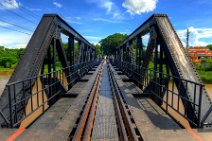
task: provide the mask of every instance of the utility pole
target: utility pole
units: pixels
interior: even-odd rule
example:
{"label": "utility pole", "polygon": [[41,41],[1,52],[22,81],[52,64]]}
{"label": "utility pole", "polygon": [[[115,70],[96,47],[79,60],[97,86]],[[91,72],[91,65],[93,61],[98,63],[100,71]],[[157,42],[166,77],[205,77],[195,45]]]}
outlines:
{"label": "utility pole", "polygon": [[186,48],[189,48],[189,41],[190,33],[189,29],[187,29],[186,38]]}

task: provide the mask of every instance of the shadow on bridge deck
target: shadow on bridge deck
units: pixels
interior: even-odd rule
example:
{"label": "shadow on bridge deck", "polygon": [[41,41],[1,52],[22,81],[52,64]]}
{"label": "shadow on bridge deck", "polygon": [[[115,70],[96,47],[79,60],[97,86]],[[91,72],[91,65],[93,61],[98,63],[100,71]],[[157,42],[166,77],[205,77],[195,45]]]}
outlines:
{"label": "shadow on bridge deck", "polygon": [[[73,128],[75,128],[77,119],[78,119],[82,108],[84,104],[88,94],[90,91],[94,82],[96,76],[98,72],[99,66],[97,69],[93,69],[93,71],[91,71],[80,80],[82,81],[77,82],[68,92],[65,96],[61,98],[51,107],[29,127],[15,140],[20,141],[26,140],[35,141],[39,141],[37,140],[48,141],[50,140],[55,141],[64,140],[68,140],[70,134]],[[2,130],[0,133],[0,140],[3,140],[4,140],[14,132],[15,132],[15,129],[5,129],[5,132],[7,132],[7,135],[2,139],[1,138],[4,133]],[[68,96],[72,94],[76,95],[74,96]]]}
{"label": "shadow on bridge deck", "polygon": [[[185,129],[184,129],[178,124],[166,113],[150,98],[146,95],[144,94],[142,95],[143,92],[132,82],[126,80],[131,80],[125,75],[119,71],[117,71],[113,68],[112,68],[114,72],[115,77],[117,80],[119,86],[129,107],[131,113],[133,117],[138,129],[141,134],[144,141],[155,141],[153,140],[162,141],[187,141],[189,140],[194,141],[197,139],[191,134]],[[138,94],[140,94],[143,96],[138,96]]]}

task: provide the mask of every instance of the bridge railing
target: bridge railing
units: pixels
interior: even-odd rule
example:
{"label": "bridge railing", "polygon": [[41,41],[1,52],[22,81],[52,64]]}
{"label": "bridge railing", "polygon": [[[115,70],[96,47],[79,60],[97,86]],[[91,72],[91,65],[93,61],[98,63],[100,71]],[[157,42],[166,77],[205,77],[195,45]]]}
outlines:
{"label": "bridge railing", "polygon": [[[118,61],[119,60],[115,60],[114,63],[117,66],[124,72],[139,85],[143,92],[151,97],[155,101],[160,105],[162,105],[163,110],[169,114],[169,115],[174,117],[175,112],[187,120],[195,127],[201,127],[207,124],[200,120],[201,114],[202,96],[202,92],[204,85],[200,83],[193,82],[189,80],[184,79],[169,75],[170,74],[164,74],[160,72],[150,68],[143,68],[138,66],[131,63]],[[192,105],[194,111],[195,110],[198,114],[198,116],[196,120],[194,115],[192,118],[188,117],[187,114],[190,111],[185,111],[184,107],[183,109],[182,101],[184,105]],[[189,90],[187,89],[192,87],[193,89],[193,94],[194,99],[193,101],[188,97],[186,97],[186,92]],[[183,89],[180,89],[184,86],[186,86],[187,87]],[[180,82],[178,84],[174,83],[176,82]],[[211,109],[209,112],[212,112],[212,107]],[[185,89],[187,91],[182,91]],[[207,118],[207,115],[204,117]],[[197,99],[198,96],[198,101]]]}
{"label": "bridge railing", "polygon": [[[96,65],[100,62],[95,61],[97,62],[88,62],[71,66],[57,70],[49,73],[38,75],[40,76],[35,76],[27,79],[7,84],[6,86],[8,89],[8,96],[9,104],[8,104],[10,115],[10,120],[9,120],[5,117],[4,121],[8,124],[4,126],[13,128],[19,126],[23,120],[30,116],[34,113],[37,112],[35,116],[39,116],[39,114],[41,114],[57,100],[60,96],[60,94],[64,94],[68,91],[69,85],[73,84],[75,80],[79,80],[82,76],[92,68],[92,66]],[[22,91],[17,93],[16,88],[17,86],[22,87]],[[23,115],[21,119],[17,116],[19,116],[21,111],[24,111]],[[71,80],[73,80],[68,83],[67,79]],[[69,75],[64,75],[67,74],[67,71]],[[14,97],[12,100],[12,96]],[[22,108],[17,108],[20,107]]]}

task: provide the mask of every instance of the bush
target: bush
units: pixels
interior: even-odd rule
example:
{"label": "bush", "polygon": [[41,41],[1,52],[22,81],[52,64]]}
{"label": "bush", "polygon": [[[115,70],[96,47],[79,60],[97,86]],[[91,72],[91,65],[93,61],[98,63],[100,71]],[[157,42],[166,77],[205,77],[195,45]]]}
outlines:
{"label": "bush", "polygon": [[204,59],[206,58],[202,59],[201,63],[199,64],[195,64],[197,70],[202,71],[212,71],[212,59]]}
{"label": "bush", "polygon": [[212,84],[212,71],[198,71],[199,74],[203,82],[207,84]]}
{"label": "bush", "polygon": [[17,58],[16,58],[12,56],[8,57],[4,57],[0,58],[0,66],[3,66],[5,68],[11,68],[11,66],[17,63]]}

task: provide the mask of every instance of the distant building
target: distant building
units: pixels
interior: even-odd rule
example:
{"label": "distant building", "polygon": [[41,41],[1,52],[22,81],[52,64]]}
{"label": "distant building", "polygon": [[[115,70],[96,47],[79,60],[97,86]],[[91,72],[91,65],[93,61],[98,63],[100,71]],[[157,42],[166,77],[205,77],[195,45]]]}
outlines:
{"label": "distant building", "polygon": [[201,62],[202,57],[203,58],[208,58],[212,59],[212,51],[208,49],[210,48],[207,47],[192,47],[187,49],[189,54],[190,54],[191,57],[193,61],[194,62],[198,63]]}

